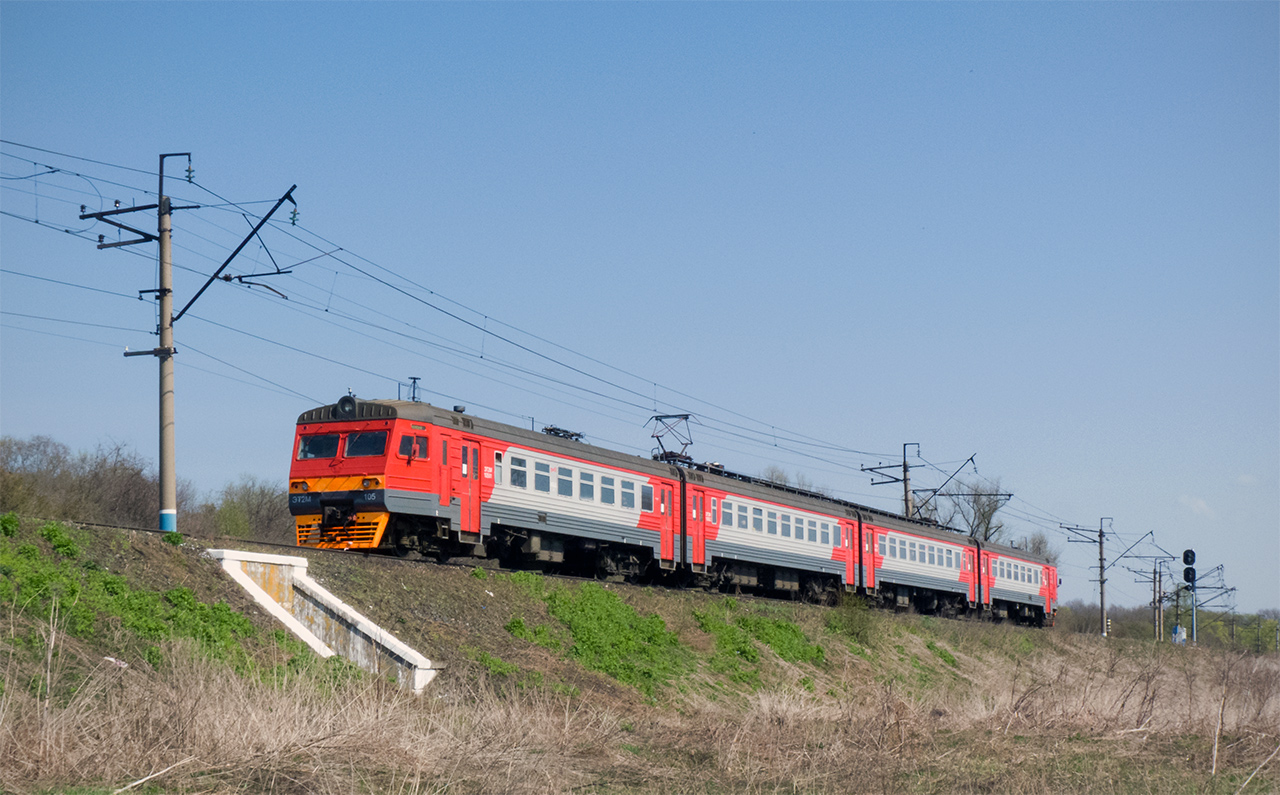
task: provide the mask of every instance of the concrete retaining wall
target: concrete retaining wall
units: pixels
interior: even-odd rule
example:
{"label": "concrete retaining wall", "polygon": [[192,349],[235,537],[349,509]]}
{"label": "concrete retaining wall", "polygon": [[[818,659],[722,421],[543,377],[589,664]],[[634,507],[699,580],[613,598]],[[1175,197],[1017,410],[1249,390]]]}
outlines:
{"label": "concrete retaining wall", "polygon": [[338,654],[377,676],[391,675],[418,695],[438,672],[429,660],[346,604],[309,577],[307,559],[295,556],[273,555],[224,549],[210,549],[205,554],[221,562],[223,569],[253,597],[258,604],[279,620],[318,654],[325,658]]}

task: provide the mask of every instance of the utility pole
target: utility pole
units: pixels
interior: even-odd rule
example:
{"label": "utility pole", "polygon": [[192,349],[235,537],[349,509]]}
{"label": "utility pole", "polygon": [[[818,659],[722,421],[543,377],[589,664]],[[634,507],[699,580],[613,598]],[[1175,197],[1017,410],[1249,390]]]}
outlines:
{"label": "utility pole", "polygon": [[159,327],[160,346],[156,354],[159,360],[160,436],[160,530],[177,531],[174,387],[174,353],[172,321],[173,302],[172,279],[172,219],[169,198],[163,194],[163,163],[165,155],[160,156],[159,226],[160,280],[158,297],[160,310]]}
{"label": "utility pole", "polygon": [[1163,640],[1164,634],[1164,608],[1163,577],[1163,571],[1157,564],[1157,592],[1158,596],[1157,619],[1157,641]]}
{"label": "utility pole", "polygon": [[902,482],[904,489],[903,505],[905,517],[911,518],[915,512],[914,497],[910,487],[909,471],[910,467],[907,456],[907,448],[911,446],[917,447],[917,452],[919,456],[919,443],[903,443],[902,475],[900,478],[895,475],[882,471],[896,465],[889,465],[879,464],[874,467],[861,466],[861,471],[869,471],[887,479],[879,481],[872,480],[871,485],[881,485]]}
{"label": "utility pole", "polygon": [[[138,235],[138,239],[109,243],[100,234],[98,249],[143,243],[155,240],[159,242],[159,284],[155,290],[144,290],[139,293],[154,292],[159,302],[158,334],[160,346],[150,351],[125,351],[125,357],[152,355],[159,359],[159,529],[170,532],[177,531],[174,383],[174,348],[173,326],[243,248],[255,236],[284,201],[296,204],[291,195],[296,186],[291,187],[180,312],[173,314],[172,241],[172,211],[184,209],[198,209],[198,205],[174,207],[165,192],[164,181],[165,159],[169,157],[187,157],[187,182],[192,180],[191,153],[166,153],[159,156],[157,204],[121,209],[118,201],[114,210],[86,213],[82,204],[80,220],[92,218]],[[156,208],[158,215],[157,234],[153,235],[115,220],[111,216]],[[267,273],[252,276],[276,275]],[[243,283],[243,277],[234,277]]]}
{"label": "utility pole", "polygon": [[[175,463],[174,368],[173,356],[176,352],[173,344],[171,215],[174,209],[195,209],[195,206],[173,208],[164,191],[164,162],[166,157],[186,157],[188,161],[188,181],[193,172],[190,166],[190,153],[168,153],[159,155],[159,179],[157,204],[123,209],[118,208],[108,211],[87,214],[82,204],[80,219],[94,218],[138,235],[139,239],[107,243],[99,236],[99,249],[149,242],[156,239],[159,243],[159,284],[157,289],[139,292],[154,292],[159,302],[158,334],[160,346],[150,351],[125,351],[125,357],[151,355],[159,358],[159,489],[160,495],[159,530],[176,531],[176,468]],[[107,217],[154,208],[158,214],[156,235],[133,228]]]}
{"label": "utility pole", "polygon": [[907,457],[907,448],[910,444],[903,444],[903,461],[902,466],[903,476],[905,516],[909,518],[914,512],[913,498],[910,487],[909,468]]}
{"label": "utility pole", "polygon": [[[1097,538],[1099,553],[1099,575],[1100,613],[1100,631],[1103,638],[1108,636],[1107,628],[1105,595],[1106,569],[1104,549],[1104,523],[1112,517],[1101,517]],[[1090,537],[1091,531],[1075,526],[1060,524],[1060,528],[1074,534],[1077,538],[1068,537],[1068,543],[1094,543]]]}
{"label": "utility pole", "polygon": [[1156,643],[1160,643],[1160,566],[1151,566],[1151,625],[1153,634],[1156,636]]}
{"label": "utility pole", "polygon": [[1105,574],[1104,532],[1103,527],[1104,522],[1107,517],[1103,517],[1100,521],[1100,525],[1098,533],[1099,559],[1100,616],[1101,622],[1101,633],[1103,637],[1107,637],[1105,590],[1105,585],[1106,581]]}

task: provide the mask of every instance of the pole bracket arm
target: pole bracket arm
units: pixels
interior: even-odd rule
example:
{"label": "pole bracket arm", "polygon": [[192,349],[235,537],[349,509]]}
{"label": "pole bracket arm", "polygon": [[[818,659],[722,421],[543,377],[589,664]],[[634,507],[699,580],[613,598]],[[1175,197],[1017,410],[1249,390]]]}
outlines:
{"label": "pole bracket arm", "polygon": [[151,350],[139,351],[132,351],[126,350],[122,355],[126,357],[143,356],[155,356],[159,357],[176,355],[177,351],[175,347],[158,347]]}

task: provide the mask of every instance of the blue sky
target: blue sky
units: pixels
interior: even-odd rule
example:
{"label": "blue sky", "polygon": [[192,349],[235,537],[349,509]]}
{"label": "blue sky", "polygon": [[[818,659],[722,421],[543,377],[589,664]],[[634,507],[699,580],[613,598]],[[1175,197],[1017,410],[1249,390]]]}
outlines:
{"label": "blue sky", "polygon": [[[0,432],[50,435],[78,449],[124,441],[150,457],[156,449],[155,361],[119,354],[153,346],[154,305],[128,297],[155,285],[155,245],[100,251],[78,208],[152,203],[155,184],[154,172],[159,152],[191,151],[197,185],[172,182],[174,197],[204,206],[175,217],[176,296],[184,304],[251,227],[228,200],[258,214],[296,182],[300,225],[275,224],[230,267],[239,274],[310,260],[268,283],[286,295],[217,283],[178,325],[178,473],[208,492],[243,473],[284,481],[295,416],[345,393],[394,398],[398,382],[420,375],[427,399],[512,423],[570,427],[597,443],[645,455],[654,444],[644,423],[654,412],[693,411],[694,457],[754,473],[773,463],[853,500],[893,509],[901,491],[871,484],[859,466],[900,458],[905,441],[922,445],[914,482],[933,487],[973,452],[979,473],[1017,495],[1006,511],[1017,535],[1044,528],[1064,551],[1064,598],[1095,598],[1096,548],[1067,544],[1055,527],[1114,517],[1113,553],[1150,531],[1164,550],[1198,549],[1202,570],[1221,564],[1243,610],[1280,606],[1280,160],[1280,7],[1273,3],[1171,4],[235,4],[0,3],[1,202]],[[1150,592],[1119,565],[1108,573],[1109,601],[1141,605]],[[107,291],[117,296],[29,278],[33,275]]]}

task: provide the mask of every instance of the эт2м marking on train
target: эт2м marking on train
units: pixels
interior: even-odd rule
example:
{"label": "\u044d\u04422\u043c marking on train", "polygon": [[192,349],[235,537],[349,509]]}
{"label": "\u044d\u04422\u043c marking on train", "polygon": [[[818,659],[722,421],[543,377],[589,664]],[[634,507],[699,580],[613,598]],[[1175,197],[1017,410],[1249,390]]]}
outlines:
{"label": "\u044d\u04422\u043c marking on train", "polygon": [[860,505],[728,472],[717,466],[647,459],[411,401],[359,400],[346,395],[336,403],[309,410],[298,417],[289,490],[298,546],[494,558],[509,566],[531,566],[606,579],[653,582],[832,601],[842,592],[857,593],[878,604],[949,616],[977,615],[1038,625],[1051,624],[1057,608],[1057,570],[1047,560],[1023,550],[977,540],[951,530]]}

